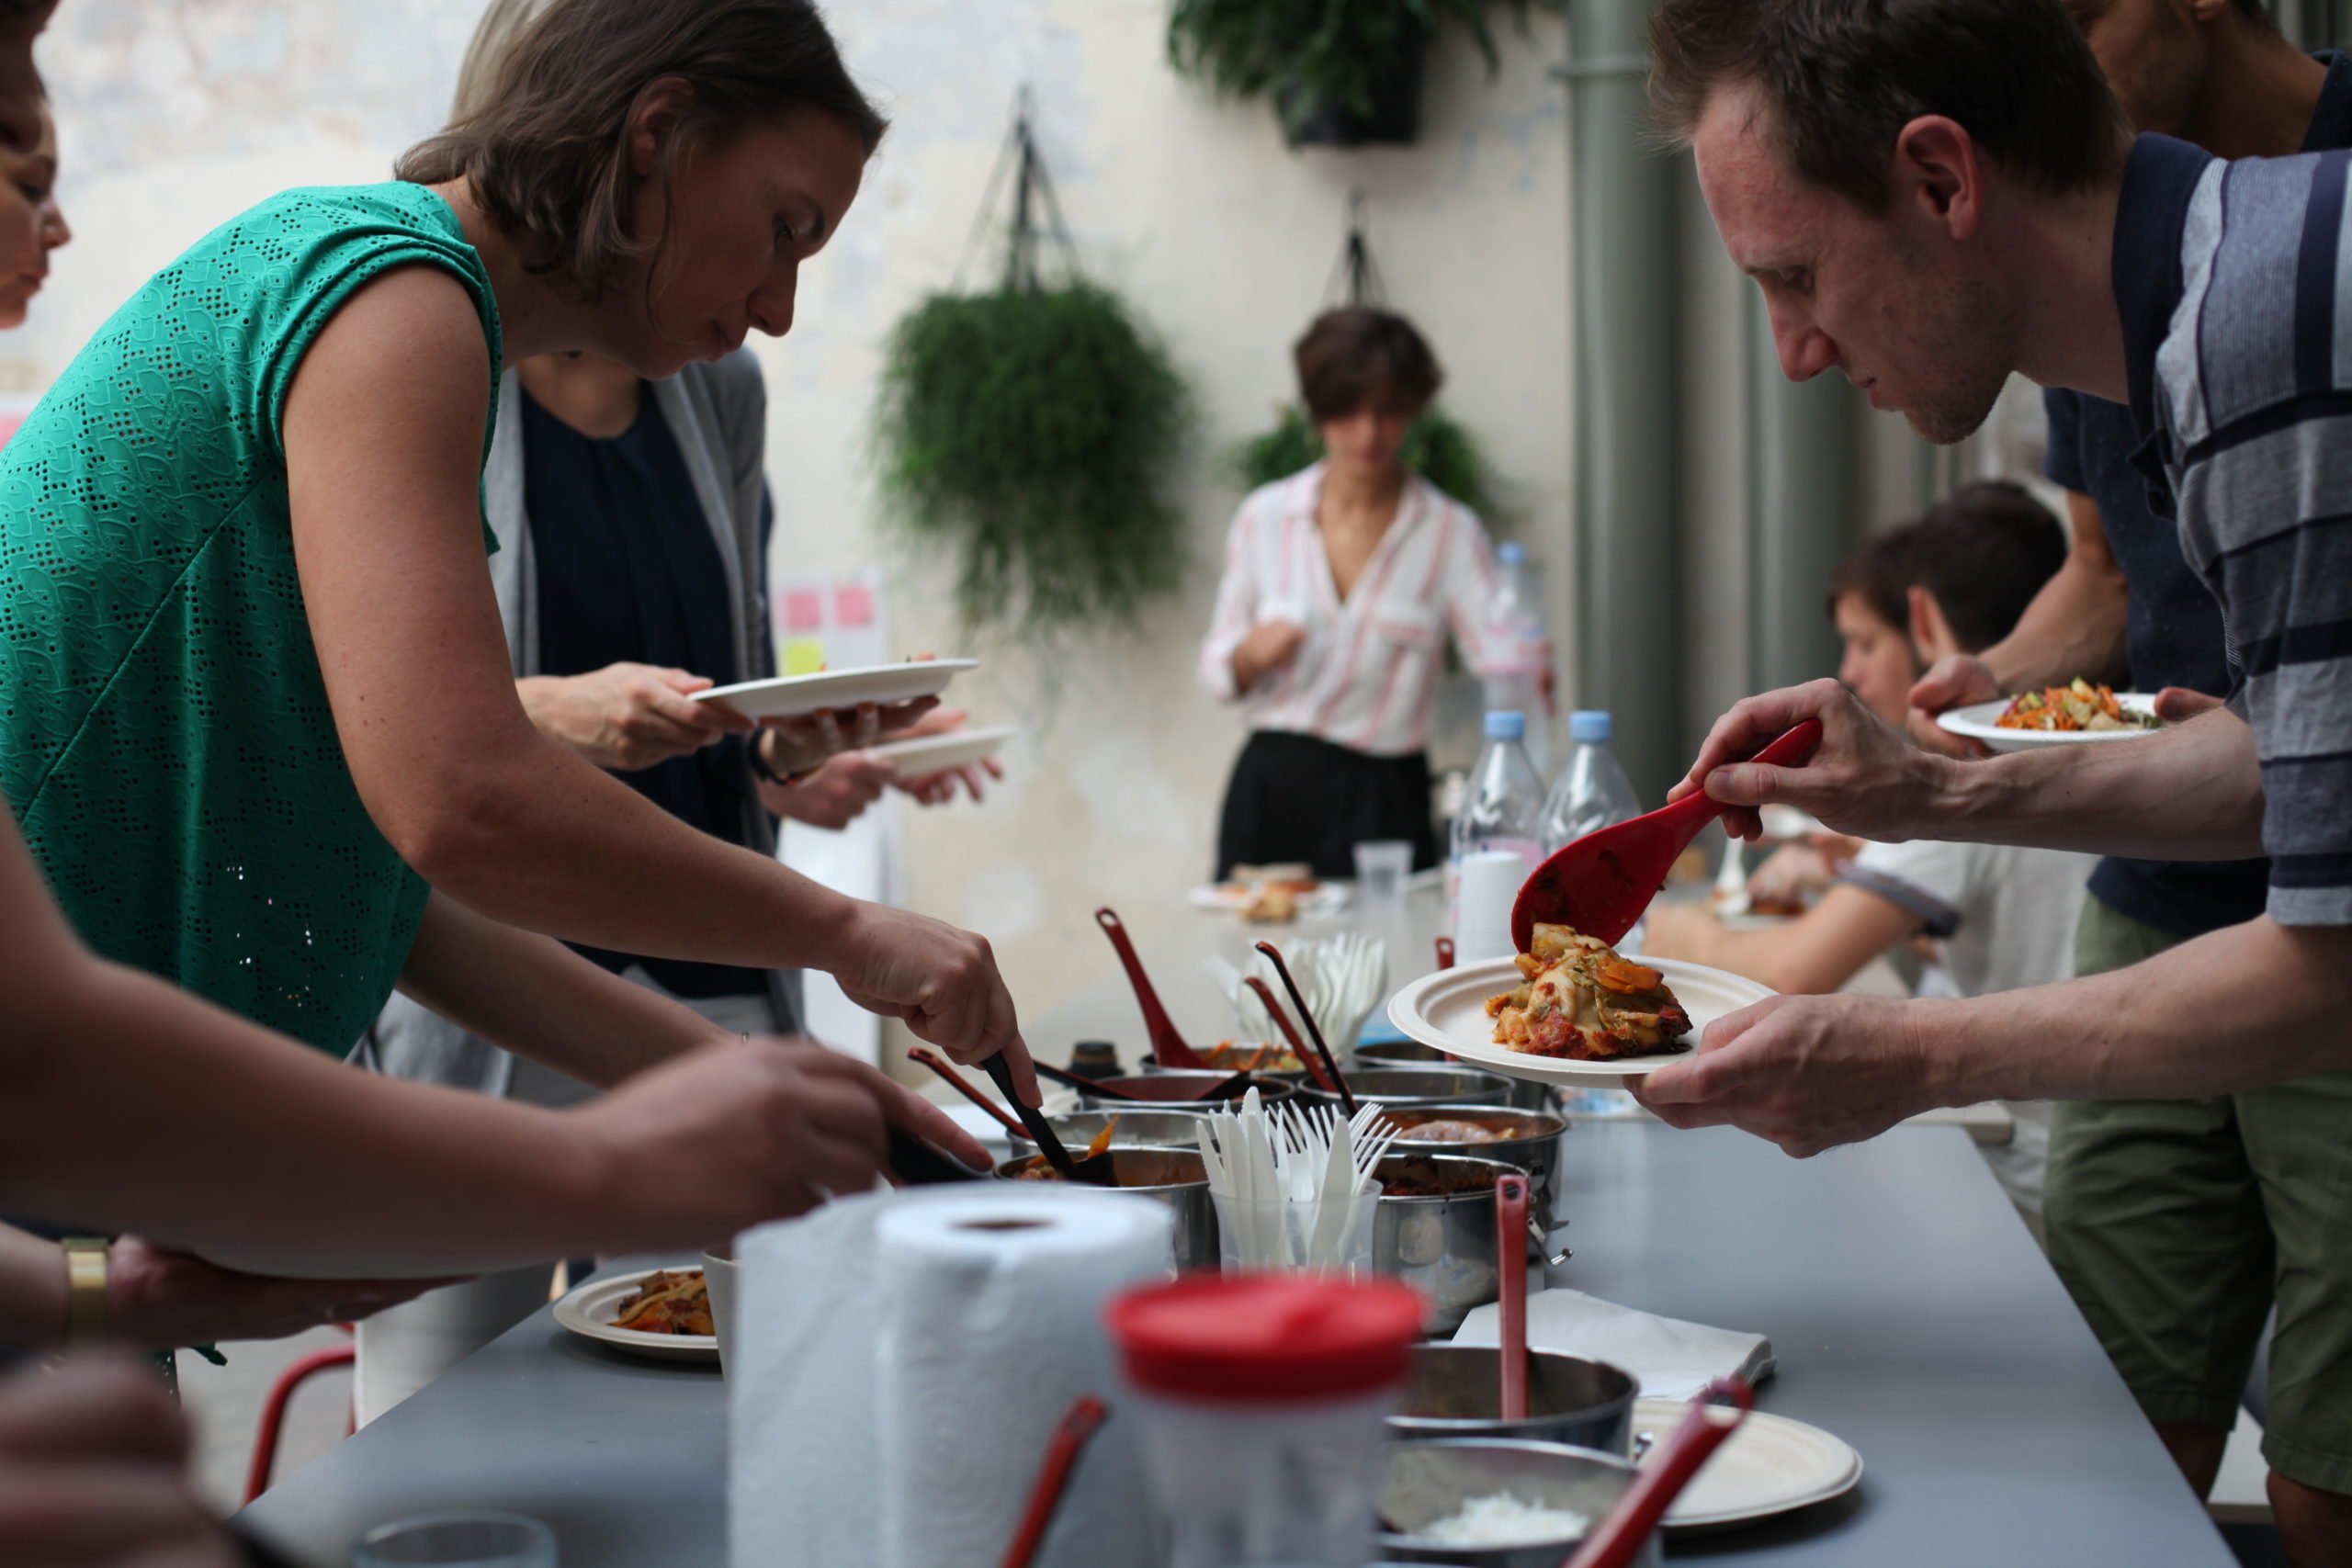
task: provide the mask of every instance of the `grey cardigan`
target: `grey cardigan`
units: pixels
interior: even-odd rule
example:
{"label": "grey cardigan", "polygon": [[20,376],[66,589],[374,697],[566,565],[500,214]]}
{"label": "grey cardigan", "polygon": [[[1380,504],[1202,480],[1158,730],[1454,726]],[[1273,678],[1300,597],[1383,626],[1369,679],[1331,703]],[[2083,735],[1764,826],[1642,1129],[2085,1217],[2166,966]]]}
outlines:
{"label": "grey cardigan", "polygon": [[[736,667],[748,679],[773,674],[773,649],[767,631],[762,525],[765,408],[763,381],[752,354],[741,349],[716,365],[691,364],[673,378],[650,384],[656,405],[677,442],[728,575]],[[526,513],[522,420],[513,415],[521,396],[518,377],[510,369],[503,378],[498,406],[510,412],[497,423],[485,463],[482,487],[488,519],[502,546],[489,562],[516,677],[539,673],[537,573],[532,536]],[[370,1067],[390,1076],[504,1095],[512,1079],[514,1057],[398,994],[391,998],[356,1055]],[[797,973],[771,970],[768,989],[781,1027],[796,1029],[800,1014]],[[737,842],[765,855],[775,852],[775,828],[751,793]]]}

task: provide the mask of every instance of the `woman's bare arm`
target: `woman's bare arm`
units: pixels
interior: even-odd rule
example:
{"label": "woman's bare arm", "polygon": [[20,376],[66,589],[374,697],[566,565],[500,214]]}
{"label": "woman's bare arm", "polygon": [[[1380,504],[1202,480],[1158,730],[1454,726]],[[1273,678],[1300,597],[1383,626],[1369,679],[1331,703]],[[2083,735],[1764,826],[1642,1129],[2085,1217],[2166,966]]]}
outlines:
{"label": "woman's bare arm", "polygon": [[438,888],[491,919],[608,949],[756,967],[817,967],[835,975],[850,996],[968,1062],[1005,1048],[1024,1083],[1029,1071],[1012,1003],[984,940],[923,918],[850,899],[680,822],[532,727],[517,697],[482,551],[477,484],[492,367],[471,301],[450,276],[414,266],[387,274],[355,295],[318,335],[292,382],[284,419],[295,550],[310,623],[344,750],[370,815],[401,855]]}
{"label": "woman's bare arm", "polygon": [[1923,929],[1919,917],[1879,894],[1856,886],[1841,885],[1831,887],[1812,909],[1783,924],[1750,930],[1731,930],[1711,913],[1680,906],[1653,906],[1644,955],[1688,960],[1754,978],[1784,994],[1826,994],[1841,988],[1874,957]]}
{"label": "woman's bare arm", "polygon": [[727,1046],[648,1072],[594,1105],[565,1113],[364,1074],[141,973],[99,960],[79,943],[50,899],[6,809],[0,812],[0,1205],[143,1235],[262,1270],[306,1268],[357,1247],[374,1260],[413,1258],[451,1268],[488,1268],[550,1256],[691,1246],[808,1208],[817,1194],[870,1186],[880,1162],[886,1117],[977,1165],[983,1152],[940,1113],[872,1070],[813,1047]]}
{"label": "woman's bare arm", "polygon": [[654,1063],[737,1039],[691,1010],[612,974],[550,939],[488,919],[436,891],[430,901],[400,984],[403,994],[473,1034],[596,1087],[610,1088]]}

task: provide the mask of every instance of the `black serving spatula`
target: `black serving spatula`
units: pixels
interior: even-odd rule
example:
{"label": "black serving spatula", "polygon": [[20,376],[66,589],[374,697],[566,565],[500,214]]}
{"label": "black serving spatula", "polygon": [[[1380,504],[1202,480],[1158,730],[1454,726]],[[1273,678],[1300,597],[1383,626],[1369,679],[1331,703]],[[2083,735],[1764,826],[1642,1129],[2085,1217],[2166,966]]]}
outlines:
{"label": "black serving spatula", "polygon": [[1010,1068],[1000,1054],[990,1055],[981,1064],[1047,1162],[1066,1181],[1106,1187],[1118,1186],[1112,1158],[1106,1155],[1074,1160],[1042,1113],[1022,1100],[1016,1092]]}

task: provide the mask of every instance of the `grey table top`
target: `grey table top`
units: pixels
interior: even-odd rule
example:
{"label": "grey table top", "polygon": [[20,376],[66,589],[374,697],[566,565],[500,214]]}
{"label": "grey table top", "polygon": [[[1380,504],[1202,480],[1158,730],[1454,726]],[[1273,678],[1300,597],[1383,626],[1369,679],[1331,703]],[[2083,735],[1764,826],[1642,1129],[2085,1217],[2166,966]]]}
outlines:
{"label": "grey table top", "polygon": [[[1673,1542],[1668,1555],[1815,1568],[2126,1563],[2137,1568],[2229,1568],[2233,1561],[1962,1132],[1913,1127],[1804,1163],[1728,1130],[1681,1134],[1655,1123],[1600,1122],[1572,1129],[1562,1166],[1562,1209],[1577,1255],[1552,1280],[1634,1307],[1770,1336],[1781,1370],[1761,1390],[1758,1407],[1822,1426],[1855,1446],[1868,1468],[1848,1497],[1740,1531]],[[360,1529],[397,1517],[457,1507],[501,1506],[545,1517],[562,1536],[565,1568],[684,1568],[725,1562],[724,1389],[715,1371],[637,1361],[571,1337],[542,1312],[259,1500],[243,1518],[311,1562],[341,1564]],[[1095,1034],[1134,1044],[1141,1031],[1123,982],[1112,976],[1030,1028],[1041,1054]],[[1210,1026],[1189,974],[1204,944],[1246,952],[1238,933],[1202,923],[1175,931],[1145,949],[1181,1027]],[[1399,963],[1400,980],[1426,964]]]}

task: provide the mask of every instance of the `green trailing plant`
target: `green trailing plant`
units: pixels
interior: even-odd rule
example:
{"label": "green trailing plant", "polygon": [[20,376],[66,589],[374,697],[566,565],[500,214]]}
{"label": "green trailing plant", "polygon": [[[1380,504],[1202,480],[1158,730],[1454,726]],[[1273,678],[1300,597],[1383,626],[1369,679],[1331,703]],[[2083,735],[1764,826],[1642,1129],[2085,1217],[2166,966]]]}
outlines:
{"label": "green trailing plant", "polygon": [[[1491,74],[1500,67],[1494,22],[1507,13],[1523,29],[1532,12],[1564,13],[1566,0],[1173,0],[1166,37],[1167,54],[1176,69],[1229,95],[1273,98],[1292,140],[1331,105],[1364,120],[1374,119],[1382,98],[1398,90],[1400,61],[1410,62],[1402,80],[1406,91],[1417,87],[1419,53],[1442,25],[1457,23],[1472,37]],[[1342,133],[1325,140],[1356,140]],[[1375,134],[1363,140],[1391,140]]]}
{"label": "green trailing plant", "polygon": [[[917,548],[955,561],[956,604],[967,628],[1041,638],[1130,623],[1147,602],[1177,587],[1184,567],[1182,517],[1166,487],[1190,427],[1190,395],[1161,345],[1117,294],[1083,279],[1032,136],[1025,93],[1012,140],[981,209],[985,221],[1008,167],[1018,170],[1001,286],[989,292],[933,294],[895,325],[888,345],[875,425],[890,520]],[[1047,282],[1040,245],[1053,240],[1064,260],[1059,282]]]}
{"label": "green trailing plant", "polygon": [[1182,378],[1116,295],[1086,283],[1050,288],[1005,288],[981,296],[933,295],[898,324],[890,339],[880,417],[886,482],[900,527],[921,545],[943,549],[957,559],[956,604],[969,626],[1051,632],[1130,620],[1147,601],[1177,586],[1183,567],[1180,513],[1164,494],[1163,477],[1183,446],[1187,396]]}
{"label": "green trailing plant", "polygon": [[[1508,521],[1510,514],[1478,441],[1441,409],[1433,407],[1410,427],[1401,457],[1404,463],[1440,490],[1479,514],[1490,525]],[[1286,405],[1274,427],[1238,444],[1232,454],[1233,469],[1248,488],[1254,489],[1294,474],[1324,457],[1321,436],[1300,406]]]}

